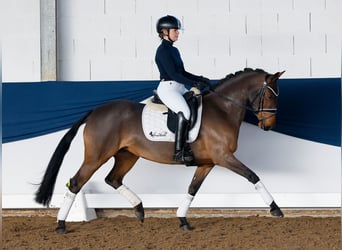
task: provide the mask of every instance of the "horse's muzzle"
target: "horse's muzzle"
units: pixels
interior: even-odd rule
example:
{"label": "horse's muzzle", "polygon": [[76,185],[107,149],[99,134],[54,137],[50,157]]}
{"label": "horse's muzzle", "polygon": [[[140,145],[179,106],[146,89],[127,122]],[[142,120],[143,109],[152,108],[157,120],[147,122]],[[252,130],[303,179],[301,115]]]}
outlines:
{"label": "horse's muzzle", "polygon": [[260,125],[260,124],[259,122],[259,127],[265,131],[268,131],[272,129],[274,127],[272,126],[268,126]]}
{"label": "horse's muzzle", "polygon": [[276,113],[272,112],[260,112],[257,114],[258,122],[258,127],[266,131],[270,130],[275,127],[276,123]]}

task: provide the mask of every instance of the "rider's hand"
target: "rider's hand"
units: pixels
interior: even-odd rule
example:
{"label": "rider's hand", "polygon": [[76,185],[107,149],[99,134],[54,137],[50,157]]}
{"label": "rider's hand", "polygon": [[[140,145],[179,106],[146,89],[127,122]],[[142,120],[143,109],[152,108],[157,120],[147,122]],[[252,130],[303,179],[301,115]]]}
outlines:
{"label": "rider's hand", "polygon": [[200,91],[204,90],[207,86],[208,85],[204,82],[200,81],[196,84],[196,89],[197,87]]}
{"label": "rider's hand", "polygon": [[198,86],[199,84],[201,88],[197,87],[201,90],[202,90],[207,87],[210,89],[212,88],[212,86],[210,80],[208,78],[201,76],[199,81]]}

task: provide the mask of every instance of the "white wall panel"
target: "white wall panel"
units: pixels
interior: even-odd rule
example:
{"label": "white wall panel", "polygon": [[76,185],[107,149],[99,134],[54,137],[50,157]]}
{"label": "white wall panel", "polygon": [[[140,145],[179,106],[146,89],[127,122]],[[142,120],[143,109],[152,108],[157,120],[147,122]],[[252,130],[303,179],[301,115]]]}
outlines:
{"label": "white wall panel", "polygon": [[82,57],[87,57],[91,58],[98,55],[103,55],[104,53],[104,41],[103,37],[97,36],[93,37],[86,34],[83,35],[78,37],[73,40],[74,46],[74,50],[73,54],[75,58]]}
{"label": "white wall panel", "polygon": [[262,21],[261,23],[262,17],[260,12],[255,12],[257,13],[249,13],[246,17],[246,34],[251,35],[260,35],[262,32]]}
{"label": "white wall panel", "polygon": [[258,12],[261,10],[262,4],[262,0],[252,0],[254,1],[246,0],[230,0],[230,11],[233,12],[240,12],[244,13],[251,12]]}
{"label": "white wall panel", "polygon": [[311,57],[312,71],[312,77],[319,78],[325,78],[323,77],[334,75],[334,72],[338,72],[341,68],[342,65],[341,58],[342,53],[340,51],[339,55],[341,56],[338,56],[338,54],[331,54],[323,55],[317,56],[319,55],[314,55]]}
{"label": "white wall panel", "polygon": [[215,67],[214,74],[212,77],[215,79],[220,79],[224,78],[227,74],[233,73],[242,69],[246,67],[247,66],[246,62],[246,58],[242,56],[219,56],[214,58],[214,63]]}
{"label": "white wall panel", "polygon": [[152,67],[154,67],[153,60],[146,58],[148,59],[142,58],[138,58],[140,59],[122,59],[122,77],[123,79],[132,80],[144,80],[151,79],[152,77]]}
{"label": "white wall panel", "polygon": [[130,15],[135,14],[137,10],[136,7],[136,2],[140,2],[139,1],[133,0],[104,0],[98,1],[100,0],[95,0],[95,2],[100,2],[104,1],[104,6],[105,14],[110,15],[115,15],[119,16],[124,15]]}
{"label": "white wall panel", "polygon": [[295,11],[283,11],[279,13],[279,32],[284,33],[296,34],[300,34],[302,33],[307,34],[309,31],[309,13],[307,12],[299,11],[293,10]]}
{"label": "white wall panel", "polygon": [[316,11],[323,10],[326,8],[326,4],[327,0],[294,0],[294,9],[302,11]]}
{"label": "white wall panel", "polygon": [[114,58],[136,58],[136,42],[134,38],[130,37],[108,37],[108,39],[106,39],[106,55],[111,56]]}
{"label": "white wall panel", "polygon": [[158,69],[154,59],[152,59],[153,63],[152,64],[152,78],[150,79],[159,80],[160,78],[160,73]]}
{"label": "white wall panel", "polygon": [[261,33],[264,35],[278,34],[279,36],[279,33],[277,33],[279,30],[278,23],[279,17],[279,13],[268,11],[266,12],[262,12],[261,15]]}
{"label": "white wall panel", "polygon": [[106,56],[98,56],[91,59],[91,75],[92,79],[99,79],[103,80],[110,81],[114,79],[121,80],[122,78],[122,65],[121,60],[123,59],[116,59],[112,57]]}
{"label": "white wall panel", "polygon": [[[279,57],[281,63],[288,64],[294,74],[287,73],[286,77],[307,77],[307,67],[310,68],[311,75],[321,75],[317,66],[313,67],[314,60],[299,67],[303,72],[292,67],[286,62],[295,55],[299,61],[306,62],[310,56],[322,55],[322,62],[333,55],[340,57],[342,30],[342,16],[339,11],[342,7],[342,1],[336,0],[205,0],[82,0],[67,1],[61,0],[58,4],[58,51],[59,79],[67,79],[66,75],[83,79],[89,79],[90,70],[86,70],[84,60],[97,64],[101,62],[98,58],[104,56],[110,61],[116,61],[130,59],[154,60],[155,51],[159,43],[155,29],[156,19],[167,14],[173,14],[180,18],[185,28],[175,46],[179,46],[185,65],[196,63],[196,68],[201,72],[207,71],[207,66],[197,63],[210,58],[215,70],[221,68],[218,58],[224,58],[228,49],[228,56],[244,58],[245,64],[263,56],[274,58]],[[13,20],[4,26],[3,53],[3,81],[34,81],[40,79],[40,47],[39,0],[14,0],[5,5],[6,20]],[[328,77],[339,77],[342,71],[336,66],[332,66],[336,71],[330,73]],[[92,80],[104,80],[95,76],[101,77],[101,74],[95,74]],[[109,77],[105,65],[103,76]],[[158,73],[153,69],[152,77],[158,77]],[[69,62],[82,62],[80,65]],[[127,75],[120,72],[119,76]],[[81,72],[87,74],[82,77]],[[133,78],[140,78],[138,74]],[[19,69],[22,74],[17,74]]]}
{"label": "white wall panel", "polygon": [[76,17],[96,17],[104,14],[104,0],[72,0],[74,1],[63,0],[69,2],[67,3],[68,5],[70,1],[71,2],[71,7],[73,10],[72,15]]}
{"label": "white wall panel", "polygon": [[285,55],[292,55],[293,53],[293,36],[289,34],[269,34],[267,35],[263,35],[262,38],[262,55],[272,55],[276,56]]}
{"label": "white wall panel", "polygon": [[224,32],[233,35],[242,35],[246,34],[246,16],[240,13],[232,12],[228,14],[227,25],[226,31],[225,29]]}
{"label": "white wall panel", "polygon": [[325,40],[325,35],[323,34],[313,34],[309,33],[311,34],[296,34],[294,37],[294,54],[297,55],[324,55],[325,53],[325,49],[326,45]]}
{"label": "white wall panel", "polygon": [[98,33],[105,37],[112,36],[113,36],[117,37],[122,35],[121,29],[121,17],[116,15],[108,15],[106,14],[98,19],[99,24],[97,25],[96,29]]}
{"label": "white wall panel", "polygon": [[145,36],[141,38],[136,38],[136,52],[137,58],[150,58],[154,60],[154,58],[157,48],[160,44],[160,38],[155,35],[147,37]]}
{"label": "white wall panel", "polygon": [[1,33],[2,47],[2,81],[7,82],[15,82],[40,81],[40,11],[39,0],[16,0],[12,1],[8,1],[0,6],[2,7],[1,13],[2,29]]}
{"label": "white wall panel", "polygon": [[[220,24],[224,23],[227,21],[224,19],[214,15],[206,15],[206,18],[203,18],[203,15],[199,15],[198,14],[194,15],[189,15],[184,17],[183,22],[184,30],[184,34],[188,35],[189,36],[212,36],[214,37],[221,32],[226,32]],[[219,20],[221,21],[216,21]]]}
{"label": "white wall panel", "polygon": [[198,11],[200,15],[202,15],[203,18],[208,16],[209,15],[214,14],[220,16],[227,15],[230,10],[230,0],[218,0],[214,1],[210,0],[198,0]]}
{"label": "white wall panel", "polygon": [[8,36],[2,39],[2,82],[21,82],[36,81],[40,81],[41,72],[40,71],[41,67],[40,62],[40,41],[39,37],[29,36],[24,37],[20,36]]}
{"label": "white wall panel", "polygon": [[185,69],[190,72],[197,75],[203,75],[209,78],[213,78],[212,74],[215,70],[214,59],[214,57],[208,56],[204,56],[200,57],[196,56],[195,58],[194,56],[192,57],[187,59],[185,66]]}
{"label": "white wall panel", "polygon": [[339,0],[326,0],[325,4],[327,9],[330,10],[334,10],[338,12],[339,12],[341,5],[342,7],[342,2]]}
{"label": "white wall panel", "polygon": [[229,37],[224,35],[218,35],[215,37],[210,37],[204,36],[206,37],[200,37],[199,42],[199,56],[210,56],[214,57],[219,56],[229,55]]}
{"label": "white wall panel", "polygon": [[289,78],[307,78],[311,77],[310,57],[306,56],[307,57],[303,56],[294,55],[286,56],[285,55],[279,57],[279,68],[283,70],[286,70],[286,77]]}
{"label": "white wall panel", "polygon": [[141,0],[137,0],[136,3],[136,13],[140,15],[143,14],[153,15],[160,16],[164,15],[169,14],[167,9],[168,3],[167,1],[153,0],[149,0],[145,1]]}
{"label": "white wall panel", "polygon": [[261,47],[262,41],[261,35],[247,35],[243,36],[231,36],[230,38],[231,46],[230,44],[231,51],[231,55],[236,56],[240,55],[241,56],[246,56],[244,57],[252,56],[261,55],[262,51]]}
{"label": "white wall panel", "polygon": [[342,48],[342,35],[338,34],[334,33],[336,34],[329,34],[325,35],[326,43],[326,53],[328,54],[332,54],[336,56],[338,58],[341,53],[340,52]]}
{"label": "white wall panel", "polygon": [[275,73],[279,71],[283,71],[285,69],[279,69],[279,57],[273,55],[270,55],[266,56],[255,56],[253,57],[251,56],[247,58],[247,67],[252,68],[260,68],[270,73]]}
{"label": "white wall panel", "polygon": [[[180,19],[182,16],[186,16],[190,14],[188,13],[194,13],[198,11],[198,5],[197,0],[185,0],[187,1],[181,0],[165,0],[167,3],[167,13],[164,14],[177,15]],[[142,1],[144,0],[139,0]]]}
{"label": "white wall panel", "polygon": [[294,6],[294,1],[296,0],[261,0],[262,10],[263,11],[270,11],[280,13],[278,12],[287,11],[293,10]]}
{"label": "white wall panel", "polygon": [[179,40],[173,45],[176,47],[180,50],[180,53],[185,65],[188,63],[186,62],[192,58],[190,57],[197,57],[199,54],[199,37],[197,36],[190,36],[186,33],[180,35]]}
{"label": "white wall panel", "polygon": [[[91,62],[89,58],[87,57],[77,57],[79,58],[75,58],[66,60],[58,61],[58,70],[63,73],[59,75],[59,80],[62,81],[90,81],[91,79]],[[77,65],[77,67],[74,66]]]}
{"label": "white wall panel", "polygon": [[[154,23],[152,26],[152,21],[151,16],[147,15],[123,15],[125,16],[121,16],[121,30],[120,34],[124,37],[136,38],[145,37],[153,34],[157,36]],[[152,31],[152,27],[153,25],[153,29]]]}
{"label": "white wall panel", "polygon": [[313,12],[311,15],[311,31],[314,33],[321,33],[338,34],[342,35],[341,23],[342,25],[342,17],[341,13],[342,7],[342,1],[340,1],[340,4],[334,9],[324,10],[326,11]]}
{"label": "white wall panel", "polygon": [[187,67],[188,71],[189,71],[197,75],[202,75],[209,78],[213,79],[214,77],[213,72],[215,72],[215,58],[210,56],[204,56],[206,57],[201,56],[201,57],[194,58],[192,61],[191,59]]}

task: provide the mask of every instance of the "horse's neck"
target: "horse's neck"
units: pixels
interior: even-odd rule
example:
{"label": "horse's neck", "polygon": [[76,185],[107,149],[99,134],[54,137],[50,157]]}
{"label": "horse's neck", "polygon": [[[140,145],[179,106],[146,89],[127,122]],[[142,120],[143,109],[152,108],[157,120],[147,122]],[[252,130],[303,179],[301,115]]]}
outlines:
{"label": "horse's neck", "polygon": [[222,118],[224,122],[228,121],[233,122],[237,130],[239,128],[244,118],[246,113],[245,104],[241,98],[239,98],[231,93],[229,95],[221,92],[213,93],[207,98],[209,99],[204,99],[204,105],[208,105],[205,103],[208,103],[212,108],[211,112],[216,115]]}
{"label": "horse's neck", "polygon": [[221,99],[226,99],[225,101],[242,105],[242,106],[246,106],[248,102],[249,92],[251,88],[250,83],[249,85],[248,81],[243,81],[238,79],[234,79],[229,83],[228,84],[219,86],[215,91],[217,93],[224,98]]}
{"label": "horse's neck", "polygon": [[254,87],[252,83],[253,82],[246,78],[239,78],[235,79],[231,79],[229,83],[223,84],[216,89],[215,90],[212,96],[212,100],[218,107],[221,111],[219,112],[223,112],[229,117],[233,116],[237,119],[234,119],[236,126],[240,126],[242,121],[245,116],[249,98],[250,92]]}

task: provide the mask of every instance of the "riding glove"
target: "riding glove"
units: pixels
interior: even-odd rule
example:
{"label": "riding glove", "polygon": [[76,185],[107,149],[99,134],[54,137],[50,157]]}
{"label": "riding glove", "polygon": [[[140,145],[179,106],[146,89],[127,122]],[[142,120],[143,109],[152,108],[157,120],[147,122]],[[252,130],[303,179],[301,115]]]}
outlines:
{"label": "riding glove", "polygon": [[210,80],[208,78],[201,76],[200,77],[200,78],[197,84],[196,85],[197,88],[202,91],[204,89],[207,87],[209,87],[210,90],[212,86]]}

